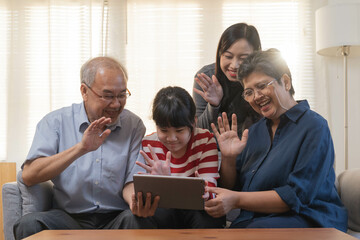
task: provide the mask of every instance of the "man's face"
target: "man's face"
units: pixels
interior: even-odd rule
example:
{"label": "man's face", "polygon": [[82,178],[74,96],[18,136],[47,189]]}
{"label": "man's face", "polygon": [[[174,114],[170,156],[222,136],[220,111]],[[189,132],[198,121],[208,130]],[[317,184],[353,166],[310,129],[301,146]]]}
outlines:
{"label": "man's face", "polygon": [[94,83],[89,87],[84,84],[81,85],[81,91],[84,102],[87,115],[90,122],[92,122],[102,117],[111,118],[111,124],[115,124],[126,103],[126,97],[127,85],[125,77],[122,71],[114,69],[100,68],[96,74]]}

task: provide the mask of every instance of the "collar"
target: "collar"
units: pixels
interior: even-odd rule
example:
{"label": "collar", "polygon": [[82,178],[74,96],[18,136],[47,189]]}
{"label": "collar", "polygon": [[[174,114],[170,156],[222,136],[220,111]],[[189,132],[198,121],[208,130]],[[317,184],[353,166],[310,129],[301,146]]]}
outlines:
{"label": "collar", "polygon": [[120,114],[118,118],[116,123],[108,127],[106,127],[112,131],[115,131],[116,129],[120,129],[122,125],[121,124],[121,117],[120,117],[123,112],[124,112],[124,108],[123,110]]}
{"label": "collar", "polygon": [[83,133],[87,128],[90,124],[90,123],[87,116],[84,104],[84,102],[82,102],[80,106],[79,113],[78,111],[78,116],[77,118],[75,117],[77,121],[76,123],[79,127],[79,131]]}
{"label": "collar", "polygon": [[[84,104],[84,102],[81,103],[79,111],[78,113],[78,117],[76,119],[77,122],[76,123],[78,127],[79,131],[83,133],[87,128],[90,124],[90,123],[87,116]],[[121,122],[120,117],[124,110],[120,113],[116,123],[108,127],[106,127],[112,131],[115,131],[118,127],[120,130],[121,126]]]}
{"label": "collar", "polygon": [[[284,121],[284,119],[288,119],[293,122],[297,122],[301,117],[304,113],[310,109],[310,107],[307,100],[300,100],[302,101],[297,101],[298,104],[297,104],[288,110],[283,114],[280,117],[280,122]],[[271,120],[266,118],[265,119],[266,121],[268,126],[271,126]]]}
{"label": "collar", "polygon": [[285,116],[289,119],[294,122],[297,122],[300,117],[308,110],[310,109],[310,107],[307,100],[303,100],[299,101],[296,101],[299,103],[297,104],[283,114]]}

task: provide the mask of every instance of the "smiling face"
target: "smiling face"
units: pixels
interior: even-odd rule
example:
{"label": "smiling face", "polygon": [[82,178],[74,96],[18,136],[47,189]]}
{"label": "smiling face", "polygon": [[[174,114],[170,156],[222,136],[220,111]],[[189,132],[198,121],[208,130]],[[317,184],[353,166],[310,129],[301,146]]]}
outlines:
{"label": "smiling face", "polygon": [[[281,84],[276,80],[272,77],[260,72],[254,72],[250,74],[250,75],[243,79],[244,87],[244,92],[250,89],[254,90],[253,98],[249,99],[249,103],[255,111],[267,118],[272,120],[275,123],[280,120],[280,116],[297,103],[293,98],[289,92],[291,85],[291,81],[288,75],[284,74],[280,81],[281,81]],[[273,80],[273,84],[265,85],[271,82]]]}
{"label": "smiling face", "polygon": [[92,122],[104,116],[104,117],[111,118],[111,124],[115,124],[126,103],[126,98],[117,98],[115,97],[112,101],[108,101],[98,96],[118,96],[122,95],[126,92],[127,86],[126,79],[123,72],[118,69],[103,68],[99,68],[95,76],[95,79],[90,89],[84,84],[81,85],[81,91],[87,115],[90,122]]}
{"label": "smiling face", "polygon": [[186,152],[188,143],[191,137],[192,133],[190,128],[188,127],[164,127],[156,126],[157,132],[158,137],[159,139],[171,153],[173,157],[178,158],[183,157]]}
{"label": "smiling face", "polygon": [[221,54],[220,59],[220,67],[223,72],[230,81],[237,81],[237,72],[239,67],[242,62],[247,56],[253,52],[253,48],[248,42],[246,39],[243,38],[239,40],[234,42],[228,49]]}

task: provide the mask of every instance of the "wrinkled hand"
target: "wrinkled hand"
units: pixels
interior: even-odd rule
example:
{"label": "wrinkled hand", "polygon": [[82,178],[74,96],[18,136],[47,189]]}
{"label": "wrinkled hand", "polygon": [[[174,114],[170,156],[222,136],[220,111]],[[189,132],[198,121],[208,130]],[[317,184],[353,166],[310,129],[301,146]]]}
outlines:
{"label": "wrinkled hand", "polygon": [[238,200],[236,195],[234,191],[228,190],[223,188],[211,187],[207,187],[208,192],[216,194],[216,197],[205,202],[205,211],[211,216],[215,218],[217,218],[225,215],[231,210],[235,208],[236,208],[236,203]]}
{"label": "wrinkled hand", "polygon": [[204,73],[199,73],[195,79],[195,80],[202,89],[204,91],[200,91],[199,89],[194,88],[194,91],[203,97],[203,99],[207,101],[209,103],[214,106],[219,106],[220,102],[223,97],[223,89],[215,75],[212,76],[212,79]]}
{"label": "wrinkled hand", "polygon": [[156,210],[157,209],[160,198],[160,196],[156,196],[154,199],[153,204],[151,204],[151,193],[147,193],[146,196],[145,205],[143,202],[142,192],[138,192],[137,194],[137,198],[136,200],[135,193],[132,194],[132,203],[130,204],[130,208],[133,214],[139,217],[150,217],[154,215]]}
{"label": "wrinkled hand", "polygon": [[82,147],[84,149],[88,152],[93,151],[100,147],[111,132],[111,130],[109,129],[104,130],[106,126],[106,125],[111,123],[111,118],[109,118],[101,117],[101,118],[92,122],[88,127],[84,133],[83,137],[81,141]]}
{"label": "wrinkled hand", "polygon": [[147,173],[151,174],[152,175],[171,175],[170,165],[171,153],[170,151],[167,152],[165,161],[161,160],[159,160],[153,148],[149,145],[148,145],[152,158],[152,160],[144,151],[140,150],[140,153],[144,158],[147,164],[147,165],[143,163],[136,161],[136,164],[145,169]]}
{"label": "wrinkled hand", "polygon": [[230,128],[226,113],[223,112],[221,117],[218,118],[218,122],[219,132],[216,127],[212,122],[211,126],[219,145],[221,153],[224,157],[235,157],[242,152],[246,145],[248,137],[248,129],[245,130],[242,135],[242,139],[238,138],[237,127],[237,121],[236,114],[232,114],[232,127]]}

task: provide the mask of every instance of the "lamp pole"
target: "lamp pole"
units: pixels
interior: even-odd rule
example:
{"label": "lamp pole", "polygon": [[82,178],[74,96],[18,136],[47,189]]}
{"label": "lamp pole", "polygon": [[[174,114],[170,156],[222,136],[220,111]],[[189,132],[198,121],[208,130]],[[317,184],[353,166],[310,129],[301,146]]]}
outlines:
{"label": "lamp pole", "polygon": [[347,58],[350,53],[350,46],[345,45],[341,47],[341,53],[343,57],[344,61],[344,156],[345,170],[349,169],[348,168],[348,93],[347,71]]}
{"label": "lamp pole", "polygon": [[360,8],[360,3],[335,3],[319,8],[316,12],[316,50],[319,55],[328,56],[340,57],[340,52],[343,58],[344,83],[344,109],[343,113],[344,125],[344,152],[343,159],[344,163],[341,163],[347,171],[349,167],[349,150],[352,150],[349,148],[348,123],[348,98],[349,100],[348,91],[348,57],[350,57],[350,46],[351,48],[351,56],[360,56],[360,20],[359,16]]}

